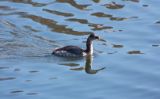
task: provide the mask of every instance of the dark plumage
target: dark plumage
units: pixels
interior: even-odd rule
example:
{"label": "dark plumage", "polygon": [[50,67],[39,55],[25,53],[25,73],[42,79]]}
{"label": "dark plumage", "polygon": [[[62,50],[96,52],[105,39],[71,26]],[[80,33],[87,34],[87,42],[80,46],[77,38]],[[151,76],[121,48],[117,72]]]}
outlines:
{"label": "dark plumage", "polygon": [[97,36],[94,35],[96,34],[90,34],[88,38],[87,39],[86,45],[86,49],[84,50],[80,48],[77,46],[71,46],[73,45],[63,47],[61,48],[55,49],[52,54],[56,55],[56,56],[71,57],[77,57],[84,56],[88,54],[92,54],[93,52],[93,50],[92,41],[100,38]]}
{"label": "dark plumage", "polygon": [[78,46],[74,46],[70,45],[71,46],[67,46],[57,49],[55,49],[52,54],[53,54],[57,55],[55,54],[59,51],[64,51],[65,53],[65,50],[68,54],[69,53],[77,55],[82,55],[83,53],[83,49],[79,48]]}

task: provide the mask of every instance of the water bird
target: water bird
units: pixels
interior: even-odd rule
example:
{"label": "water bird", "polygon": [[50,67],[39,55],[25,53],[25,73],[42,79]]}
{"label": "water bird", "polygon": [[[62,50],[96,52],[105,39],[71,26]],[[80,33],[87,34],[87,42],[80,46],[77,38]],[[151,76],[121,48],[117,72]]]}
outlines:
{"label": "water bird", "polygon": [[104,40],[99,38],[101,37],[94,35],[96,34],[92,33],[88,36],[86,44],[86,49],[83,49],[77,46],[75,46],[71,45],[56,49],[51,53],[54,55],[64,57],[82,57],[88,55],[92,55],[93,53],[93,41],[96,40],[102,40],[102,41]]}

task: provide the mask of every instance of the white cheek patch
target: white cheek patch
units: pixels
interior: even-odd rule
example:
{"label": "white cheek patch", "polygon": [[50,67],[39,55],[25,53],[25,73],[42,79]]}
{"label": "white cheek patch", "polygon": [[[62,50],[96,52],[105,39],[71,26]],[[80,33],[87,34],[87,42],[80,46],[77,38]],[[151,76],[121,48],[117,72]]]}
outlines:
{"label": "white cheek patch", "polygon": [[91,43],[91,54],[93,54],[93,45]]}
{"label": "white cheek patch", "polygon": [[83,56],[86,56],[88,54],[84,52],[83,51]]}

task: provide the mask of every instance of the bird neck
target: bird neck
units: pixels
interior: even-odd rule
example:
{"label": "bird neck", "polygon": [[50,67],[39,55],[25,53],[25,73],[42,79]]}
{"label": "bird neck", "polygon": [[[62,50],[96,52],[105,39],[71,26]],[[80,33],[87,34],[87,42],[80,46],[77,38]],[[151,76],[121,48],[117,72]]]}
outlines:
{"label": "bird neck", "polygon": [[85,52],[88,54],[93,54],[93,47],[92,40],[89,38],[88,37],[86,44],[86,48]]}

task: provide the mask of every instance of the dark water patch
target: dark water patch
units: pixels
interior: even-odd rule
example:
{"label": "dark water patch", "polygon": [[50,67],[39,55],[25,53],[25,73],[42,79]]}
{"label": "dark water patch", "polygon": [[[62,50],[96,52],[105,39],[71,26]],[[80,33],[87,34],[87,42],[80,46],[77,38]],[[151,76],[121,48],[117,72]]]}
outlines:
{"label": "dark water patch", "polygon": [[78,22],[82,24],[89,24],[88,20],[84,19],[71,18],[65,20],[76,22]]}
{"label": "dark water patch", "polygon": [[13,91],[9,92],[13,94],[25,92],[22,90],[15,90]]}
{"label": "dark water patch", "polygon": [[28,93],[25,94],[29,95],[37,95],[39,94],[35,92],[32,92]]}
{"label": "dark water patch", "polygon": [[42,10],[45,11],[49,13],[57,15],[66,17],[70,17],[74,16],[74,14],[67,12],[69,13],[65,12],[62,12],[54,10],[44,9]]}
{"label": "dark water patch", "polygon": [[123,48],[123,45],[115,44],[113,44],[112,47],[115,48]]}
{"label": "dark water patch", "polygon": [[0,66],[0,70],[5,69],[9,69],[9,67],[6,67]]}
{"label": "dark water patch", "polygon": [[151,46],[155,47],[159,47],[160,45],[158,44],[154,44]]}
{"label": "dark water patch", "polygon": [[74,0],[57,0],[55,1],[61,3],[65,3],[69,4],[75,8],[81,10],[86,10],[88,6],[91,6],[88,4],[79,4]]}
{"label": "dark water patch", "polygon": [[32,0],[5,0],[7,1],[17,3],[29,4],[35,7],[41,7],[49,5],[47,4],[52,4],[54,2],[47,3],[43,3],[35,2]]}
{"label": "dark water patch", "polygon": [[21,70],[22,69],[16,68],[13,70],[17,72]]}
{"label": "dark water patch", "polygon": [[101,24],[89,24],[89,26],[94,27],[91,29],[96,31],[97,30],[103,30],[106,29],[104,30],[108,29],[112,29],[114,27],[110,26],[104,26]]}
{"label": "dark water patch", "polygon": [[60,33],[63,33],[75,35],[84,35],[92,33],[92,32],[83,31],[83,32],[73,30],[72,28],[69,28],[65,25],[60,25],[55,21],[50,19],[44,18],[43,17],[34,15],[27,14],[23,16],[22,17],[30,19],[43,25],[45,25],[49,27],[49,29],[50,27],[52,31]]}
{"label": "dark water patch", "polygon": [[154,23],[159,24],[160,24],[160,21],[158,21]]}
{"label": "dark water patch", "polygon": [[79,71],[85,70],[84,69],[84,67],[79,67],[77,68],[70,68],[70,70]]}
{"label": "dark water patch", "polygon": [[[22,90],[14,90],[9,93],[13,94],[17,94],[24,93],[24,91]],[[38,95],[38,93],[34,92],[30,92],[26,93],[26,95]]]}
{"label": "dark water patch", "polygon": [[0,81],[11,80],[17,79],[14,77],[0,77]]}
{"label": "dark water patch", "polygon": [[118,53],[118,51],[114,51],[112,52],[108,52],[108,54],[113,54]]}
{"label": "dark water patch", "polygon": [[11,11],[9,10],[14,10],[16,9],[6,6],[0,5],[0,10]]}
{"label": "dark water patch", "polygon": [[88,27],[89,25],[92,29],[93,30],[99,30],[108,29],[112,29],[114,27],[108,26],[103,26],[103,24],[96,24],[88,22],[88,20],[84,19],[70,18],[65,20],[70,21],[77,22],[83,24],[88,24]]}
{"label": "dark water patch", "polygon": [[115,21],[120,21],[127,20],[129,18],[117,17],[114,17],[110,18],[110,20]]}
{"label": "dark water patch", "polygon": [[144,54],[144,53],[138,50],[131,50],[133,51],[128,51],[128,54]]}
{"label": "dark water patch", "polygon": [[142,6],[144,7],[148,7],[150,5],[143,4]]}
{"label": "dark water patch", "polygon": [[91,15],[99,17],[110,17],[108,18],[112,17],[112,15],[103,13],[104,12],[94,12],[96,13],[92,13]]}
{"label": "dark water patch", "polygon": [[72,67],[79,66],[79,64],[75,63],[62,63],[58,65],[61,65],[68,66]]}
{"label": "dark water patch", "polygon": [[122,32],[124,30],[119,30],[117,31]]}
{"label": "dark water patch", "polygon": [[125,6],[124,5],[116,3],[117,2],[113,2],[103,5],[104,6],[109,9],[121,9]]}
{"label": "dark water patch", "polygon": [[104,51],[96,50],[96,52],[102,54],[100,53],[104,53]]}
{"label": "dark water patch", "polygon": [[139,0],[122,0],[125,1],[129,1],[133,2],[138,3],[141,1]]}
{"label": "dark water patch", "polygon": [[132,17],[127,18],[129,19],[138,19],[140,17],[136,16],[132,16]]}
{"label": "dark water patch", "polygon": [[92,0],[93,2],[98,3],[102,0]]}
{"label": "dark water patch", "polygon": [[33,80],[25,80],[25,82],[31,82]]}
{"label": "dark water patch", "polygon": [[114,16],[110,14],[106,14],[102,12],[97,12],[90,14],[97,17],[104,17],[108,18],[113,21],[120,21],[127,20],[129,18],[119,17],[114,17]]}
{"label": "dark water patch", "polygon": [[58,79],[57,77],[50,77],[49,80]]}
{"label": "dark water patch", "polygon": [[32,73],[36,73],[40,71],[35,70],[32,70],[28,72]]}
{"label": "dark water patch", "polygon": [[0,16],[4,16],[15,15],[23,15],[27,13],[25,12],[18,11],[20,12],[16,11],[18,12],[8,12],[0,13]]}

